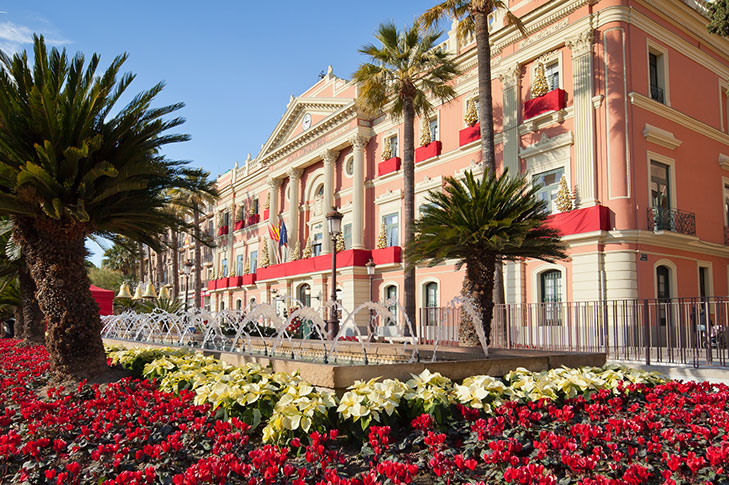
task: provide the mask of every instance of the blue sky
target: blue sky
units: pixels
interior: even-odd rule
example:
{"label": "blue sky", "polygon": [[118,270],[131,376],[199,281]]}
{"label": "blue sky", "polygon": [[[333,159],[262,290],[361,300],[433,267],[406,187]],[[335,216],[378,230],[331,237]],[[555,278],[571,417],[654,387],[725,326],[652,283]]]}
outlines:
{"label": "blue sky", "polygon": [[[242,162],[250,151],[254,157],[282,115],[291,94],[299,95],[317,81],[319,73],[331,64],[337,76],[348,79],[363,59],[356,49],[374,40],[373,33],[381,21],[393,21],[400,27],[412,23],[421,12],[434,4],[436,0],[373,0],[366,2],[332,1],[285,1],[281,2],[160,0],[113,2],[94,0],[13,0],[0,3],[0,49],[12,52],[30,48],[32,32],[44,33],[48,42],[74,53],[81,50],[88,58],[93,52],[100,53],[104,67],[119,53],[130,54],[124,68],[138,75],[128,92],[132,95],[164,80],[168,85],[158,98],[159,105],[182,101],[187,105],[178,113],[188,120],[180,131],[190,134],[192,141],[167,147],[166,153],[169,158],[187,160],[210,171],[213,177],[231,168],[237,160]],[[93,243],[88,246],[97,254],[93,259],[97,265],[100,260],[99,248]]]}

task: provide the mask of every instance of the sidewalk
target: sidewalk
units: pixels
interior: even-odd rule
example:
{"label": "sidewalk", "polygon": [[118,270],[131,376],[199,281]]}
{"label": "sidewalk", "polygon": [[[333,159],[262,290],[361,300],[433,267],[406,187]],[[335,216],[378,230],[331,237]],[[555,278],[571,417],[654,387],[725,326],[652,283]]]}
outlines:
{"label": "sidewalk", "polygon": [[703,366],[696,368],[692,366],[681,365],[663,364],[658,363],[650,366],[633,361],[621,361],[609,360],[609,364],[617,364],[648,371],[661,373],[672,379],[688,381],[690,380],[699,382],[708,381],[714,383],[721,383],[729,385],[729,368]]}

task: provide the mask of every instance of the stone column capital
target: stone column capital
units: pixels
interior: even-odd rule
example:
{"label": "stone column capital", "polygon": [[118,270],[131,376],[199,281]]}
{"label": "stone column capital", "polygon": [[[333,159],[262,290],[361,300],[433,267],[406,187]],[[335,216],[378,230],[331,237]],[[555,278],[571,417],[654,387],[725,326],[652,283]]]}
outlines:
{"label": "stone column capital", "polygon": [[267,182],[268,187],[271,189],[276,189],[280,188],[282,181],[279,179],[271,177],[268,177]]}
{"label": "stone column capital", "polygon": [[325,166],[334,164],[338,156],[339,152],[335,150],[327,149],[322,153],[322,157]]}
{"label": "stone column capital", "polygon": [[594,32],[592,28],[589,28],[566,40],[566,44],[572,52],[572,58],[577,57],[589,53],[592,46]]}
{"label": "stone column capital", "polygon": [[511,88],[515,87],[518,83],[521,77],[521,67],[518,63],[507,67],[502,70],[498,75],[499,80],[501,81],[505,89]]}
{"label": "stone column capital", "polygon": [[293,181],[298,181],[303,173],[303,170],[299,168],[292,168],[294,167],[287,169],[287,174],[289,178]]}
{"label": "stone column capital", "polygon": [[361,135],[355,135],[349,140],[352,145],[355,149],[360,150],[366,145],[369,140],[370,139],[366,137]]}

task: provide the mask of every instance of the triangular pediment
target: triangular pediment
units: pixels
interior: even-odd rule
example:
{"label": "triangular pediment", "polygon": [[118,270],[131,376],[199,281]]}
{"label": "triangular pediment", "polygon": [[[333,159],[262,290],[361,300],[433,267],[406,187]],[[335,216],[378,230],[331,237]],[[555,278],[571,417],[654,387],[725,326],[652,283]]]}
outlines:
{"label": "triangular pediment", "polygon": [[[266,157],[289,142],[305,134],[313,131],[341,112],[353,106],[355,100],[351,98],[298,97],[292,99],[282,117],[271,135],[263,146],[258,158],[261,159]],[[306,116],[307,122],[303,123]]]}

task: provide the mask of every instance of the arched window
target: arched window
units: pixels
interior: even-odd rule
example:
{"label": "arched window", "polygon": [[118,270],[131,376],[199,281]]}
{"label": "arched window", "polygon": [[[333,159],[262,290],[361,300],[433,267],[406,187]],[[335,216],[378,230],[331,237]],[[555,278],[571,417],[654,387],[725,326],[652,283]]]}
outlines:
{"label": "arched window", "polygon": [[298,299],[304,307],[311,307],[310,299],[311,297],[311,290],[309,284],[302,284],[299,288],[298,295]]}
{"label": "arched window", "polygon": [[548,303],[561,302],[562,298],[562,273],[558,270],[549,270],[540,274],[540,301],[543,303]]}
{"label": "arched window", "polygon": [[424,285],[424,307],[422,316],[426,325],[437,325],[439,320],[438,303],[438,283],[434,282],[429,282]]}
{"label": "arched window", "polygon": [[540,274],[540,300],[542,304],[543,316],[542,314],[541,323],[547,325],[561,325],[562,321],[561,315],[562,289],[562,273],[558,270],[549,270]]}
{"label": "arched window", "polygon": [[225,303],[222,299],[220,302],[220,311],[226,310],[225,309]]}
{"label": "arched window", "polygon": [[242,310],[242,301],[241,299],[237,299],[236,302],[236,310]]}
{"label": "arched window", "polygon": [[669,267],[661,265],[656,268],[656,280],[657,298],[660,300],[670,299],[671,297],[670,278],[671,276]]}
{"label": "arched window", "polygon": [[388,309],[393,315],[395,319],[388,319],[385,325],[396,325],[398,322],[398,308],[396,303],[398,298],[397,286],[393,285],[389,285],[384,289],[385,298],[388,302],[392,299],[392,303],[388,305]]}
{"label": "arched window", "polygon": [[429,282],[424,286],[425,294],[425,307],[432,308],[438,306],[438,284],[435,282]]}
{"label": "arched window", "polygon": [[250,305],[254,305],[256,303],[256,299],[257,298],[254,297],[250,298],[249,303]]}

